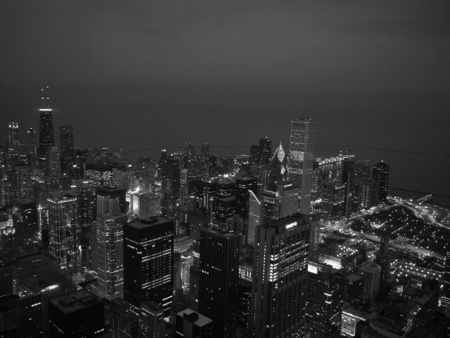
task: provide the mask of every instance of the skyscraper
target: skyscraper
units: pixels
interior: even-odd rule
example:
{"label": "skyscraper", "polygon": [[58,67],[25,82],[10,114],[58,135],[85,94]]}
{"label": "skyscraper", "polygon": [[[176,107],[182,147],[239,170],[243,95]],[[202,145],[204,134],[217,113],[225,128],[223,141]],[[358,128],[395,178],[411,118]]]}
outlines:
{"label": "skyscraper", "polygon": [[207,229],[201,229],[200,248],[200,268],[199,291],[199,312],[204,315],[209,317],[214,321],[213,329],[214,337],[232,337],[237,303],[237,291],[239,275],[239,244],[240,240],[239,235],[219,230]]}
{"label": "skyscraper", "polygon": [[342,306],[342,282],[343,278],[342,271],[334,269],[332,266],[310,260],[308,267],[308,272],[306,294],[306,329],[311,335],[311,337],[322,338],[327,338],[331,336],[332,330],[332,320],[339,317]]}
{"label": "skyscraper", "polygon": [[209,177],[209,171],[210,165],[209,160],[210,152],[210,148],[209,143],[205,142],[201,144],[201,152],[200,156],[202,171],[202,179],[206,181]]}
{"label": "skyscraper", "polygon": [[37,153],[36,142],[36,132],[33,128],[29,128],[27,131],[27,144],[26,144],[29,160],[30,166],[35,169],[36,163],[36,157]]}
{"label": "skyscraper", "polygon": [[123,296],[123,226],[127,221],[127,215],[120,212],[119,198],[112,198],[98,195],[97,198],[97,220],[95,226],[96,233],[94,242],[95,250],[93,250],[95,264],[98,275],[98,289],[99,295],[110,300]]}
{"label": "skyscraper", "polygon": [[71,168],[75,162],[74,144],[73,137],[73,127],[69,125],[64,125],[59,128],[59,141],[61,160],[61,170],[63,174],[69,174]]}
{"label": "skyscraper", "polygon": [[388,187],[389,175],[389,171],[390,167],[385,162],[381,161],[373,166],[374,191],[374,203],[377,204],[381,202],[386,202],[387,200]]}
{"label": "skyscraper", "polygon": [[49,147],[47,155],[48,161],[48,175],[51,176],[60,176],[61,174],[61,159],[60,152],[59,148],[57,146],[53,147]]}
{"label": "skyscraper", "polygon": [[251,189],[249,192],[249,206],[248,219],[247,240],[247,244],[254,246],[255,233],[256,227],[260,225],[261,219],[261,203],[255,193]]}
{"label": "skyscraper", "polygon": [[77,208],[77,199],[75,194],[70,191],[58,192],[51,193],[47,201],[49,216],[50,252],[56,259],[57,263],[63,268],[67,268],[75,266],[77,262],[78,239],[77,236],[78,225]]}
{"label": "skyscraper", "polygon": [[9,132],[8,137],[9,148],[17,152],[18,151],[20,146],[19,135],[19,126],[17,122],[10,122],[8,132]]}
{"label": "skyscraper", "polygon": [[272,141],[269,137],[264,137],[259,140],[259,161],[260,165],[268,165],[270,162],[271,157],[272,153]]}
{"label": "skyscraper", "polygon": [[44,87],[46,88],[41,89],[41,107],[39,110],[40,114],[39,139],[39,146],[38,153],[41,164],[45,164],[47,156],[48,149],[54,146],[53,120],[52,117],[52,109],[49,105],[49,101],[50,99],[48,95],[49,86]]}
{"label": "skyscraper", "polygon": [[311,193],[313,182],[314,149],[315,124],[311,119],[305,118],[298,118],[295,120],[291,121],[290,146],[290,179],[294,181],[300,189],[299,200],[299,212],[308,215],[310,214],[311,202]]}
{"label": "skyscraper", "polygon": [[289,337],[304,333],[305,309],[305,292],[311,223],[308,216],[297,213],[256,227],[255,236],[253,266],[252,296],[249,315],[249,337]]}
{"label": "skyscraper", "polygon": [[174,252],[174,222],[161,217],[155,217],[136,221],[124,225],[124,298],[131,306],[132,311],[139,317],[141,304],[145,301],[153,301],[161,306],[165,317],[169,316],[172,303],[173,270]]}

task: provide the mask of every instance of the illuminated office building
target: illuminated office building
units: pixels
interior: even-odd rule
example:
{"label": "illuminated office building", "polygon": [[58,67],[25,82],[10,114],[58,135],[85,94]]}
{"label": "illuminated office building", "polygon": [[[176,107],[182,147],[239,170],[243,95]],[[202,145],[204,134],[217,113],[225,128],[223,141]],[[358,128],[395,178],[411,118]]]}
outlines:
{"label": "illuminated office building", "polygon": [[311,119],[303,118],[298,118],[295,120],[291,121],[290,146],[290,179],[296,183],[300,190],[299,199],[299,206],[298,211],[304,214],[310,214],[311,204],[311,194],[313,182],[314,147],[315,124]]}
{"label": "illuminated office building", "polygon": [[268,222],[293,214],[297,212],[299,190],[295,183],[288,181],[284,181],[276,183],[276,191],[265,190],[261,195],[261,216],[260,220],[261,224],[265,224]]}
{"label": "illuminated office building", "polygon": [[95,222],[96,218],[96,191],[95,187],[90,186],[87,182],[82,182],[82,183],[77,193],[78,205],[78,219],[81,230],[85,229],[90,231],[91,225]]}
{"label": "illuminated office building", "polygon": [[329,265],[317,262],[310,261],[308,264],[308,272],[306,294],[306,331],[310,333],[311,337],[320,338],[327,338],[332,336],[333,328],[337,331],[337,326],[333,326],[333,320],[339,321],[340,312],[342,307],[342,284],[343,276],[341,271],[335,269]]}
{"label": "illuminated office building", "polygon": [[120,213],[119,199],[113,198],[98,195],[97,198],[97,218],[95,226],[95,238],[93,254],[93,258],[98,276],[97,286],[96,289],[101,297],[111,300],[118,298],[123,298],[123,226],[127,221],[127,215]]}
{"label": "illuminated office building", "polygon": [[154,217],[125,224],[123,228],[124,232],[124,298],[131,306],[132,311],[139,316],[141,304],[145,301],[153,301],[161,306],[165,317],[169,316],[172,303],[173,272],[174,252],[174,222],[161,217]]}
{"label": "illuminated office building", "polygon": [[61,159],[61,170],[63,174],[69,174],[73,165],[75,164],[75,157],[73,135],[73,127],[69,125],[64,125],[59,127],[59,144]]}
{"label": "illuminated office building", "polygon": [[232,337],[234,332],[234,324],[236,320],[235,316],[237,307],[237,291],[239,275],[239,249],[240,239],[239,235],[223,231],[219,229],[201,229],[200,246],[200,268],[199,289],[199,313],[210,316],[214,323],[213,328],[214,337]]}
{"label": "illuminated office building", "polygon": [[47,200],[49,223],[50,247],[50,252],[55,258],[58,264],[63,268],[70,268],[76,266],[78,256],[77,252],[78,248],[78,239],[77,235],[79,226],[78,224],[77,205],[77,199],[76,194],[71,191],[66,191],[64,192],[55,192],[51,193]]}
{"label": "illuminated office building", "polygon": [[41,107],[39,110],[40,114],[39,137],[39,147],[38,151],[39,159],[42,164],[45,164],[48,150],[55,145],[54,140],[53,126],[52,109],[49,105],[49,101],[50,99],[48,95],[49,86],[44,87],[46,88],[41,89]]}
{"label": "illuminated office building", "polygon": [[306,313],[305,308],[306,301],[305,295],[311,223],[308,216],[298,213],[261,225],[256,228],[254,247],[252,293],[249,316],[249,337],[288,337],[304,334],[305,318]]}

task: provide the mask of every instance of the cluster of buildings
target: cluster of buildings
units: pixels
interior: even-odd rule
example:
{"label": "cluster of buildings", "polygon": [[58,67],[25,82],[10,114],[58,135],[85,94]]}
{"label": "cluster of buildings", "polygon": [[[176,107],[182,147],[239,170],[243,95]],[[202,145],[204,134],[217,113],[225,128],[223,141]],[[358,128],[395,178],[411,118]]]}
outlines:
{"label": "cluster of buildings", "polygon": [[[47,88],[43,88],[38,143],[33,129],[28,130],[25,144],[20,141],[18,123],[10,123],[7,143],[0,153],[0,337],[410,337],[423,337],[409,334],[419,327],[419,321],[434,322],[436,318],[420,316],[425,308],[447,315],[437,304],[449,304],[443,288],[425,280],[413,285],[390,273],[389,238],[383,239],[370,256],[344,235],[324,232],[322,223],[351,217],[360,210],[387,202],[389,167],[385,162],[375,163],[347,154],[326,158],[314,158],[315,123],[311,119],[299,118],[291,122],[289,150],[280,143],[273,150],[271,138],[266,137],[250,147],[250,153],[232,159],[213,156],[208,143],[202,143],[199,155],[189,142],[183,150],[170,153],[163,149],[159,159],[141,158],[133,164],[123,159],[123,153],[91,146],[86,150],[75,150],[72,126],[64,125],[59,128],[59,144],[55,139]],[[404,302],[404,307],[392,306],[395,302]]]}

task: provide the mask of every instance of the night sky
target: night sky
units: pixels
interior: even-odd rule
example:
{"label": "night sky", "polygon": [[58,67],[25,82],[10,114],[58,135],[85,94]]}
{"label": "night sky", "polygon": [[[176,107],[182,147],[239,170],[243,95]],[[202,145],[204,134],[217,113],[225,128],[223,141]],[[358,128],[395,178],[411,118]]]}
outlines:
{"label": "night sky", "polygon": [[383,159],[391,164],[391,185],[450,195],[450,2],[429,0],[273,1],[122,1],[0,0],[0,141],[5,140],[8,121],[18,121],[22,130],[37,126],[40,89],[44,84],[50,84],[55,126],[67,123],[74,125],[76,147],[84,148],[91,144],[132,150],[153,147],[149,154],[155,157],[161,147],[183,145],[187,140],[198,146],[203,140],[215,145],[247,146],[230,150],[222,148],[212,149],[217,154],[248,152],[248,146],[266,135],[288,147],[290,120],[298,116],[314,118],[317,122],[317,154],[332,154],[339,148],[352,150],[377,161]]}

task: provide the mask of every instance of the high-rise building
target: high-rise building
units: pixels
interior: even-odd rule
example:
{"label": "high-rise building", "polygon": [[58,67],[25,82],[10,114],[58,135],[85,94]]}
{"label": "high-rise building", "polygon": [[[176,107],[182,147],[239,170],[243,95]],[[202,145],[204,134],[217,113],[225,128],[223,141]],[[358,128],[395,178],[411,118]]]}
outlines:
{"label": "high-rise building", "polygon": [[239,249],[240,239],[239,235],[217,229],[201,229],[200,246],[200,260],[199,299],[199,313],[210,316],[214,323],[213,328],[214,337],[232,337],[234,332],[234,328],[237,303],[237,290],[239,275]]}
{"label": "high-rise building", "polygon": [[389,176],[389,171],[390,167],[384,162],[382,161],[373,166],[374,191],[374,204],[376,204],[387,201],[388,186]]}
{"label": "high-rise building", "polygon": [[73,135],[73,127],[70,125],[64,125],[59,127],[59,143],[61,159],[61,170],[63,174],[69,174],[73,165],[75,164],[75,157]]}
{"label": "high-rise building", "polygon": [[[339,318],[342,305],[342,282],[343,278],[342,271],[334,269],[332,266],[317,262],[310,261],[308,265],[308,272],[306,294],[306,330],[311,337],[322,338],[327,338],[332,336],[333,329],[333,319],[339,322]],[[335,325],[334,328],[337,332],[337,327]]]}
{"label": "high-rise building", "polygon": [[355,200],[357,195],[355,189],[355,169],[356,163],[354,157],[344,159],[342,169],[342,183],[344,183],[346,187],[344,202],[344,216],[349,217],[354,210],[354,206],[356,205]]}
{"label": "high-rise building", "polygon": [[355,201],[356,203],[355,210],[359,210],[362,208],[369,208],[373,206],[373,165],[372,160],[361,159],[356,161],[355,166],[355,186],[356,196]]}
{"label": "high-rise building", "polygon": [[27,131],[27,140],[26,147],[28,155],[28,159],[30,166],[30,167],[35,168],[37,163],[36,161],[37,159],[36,135],[36,131],[33,128],[29,128]]}
{"label": "high-rise building", "polygon": [[162,215],[165,217],[169,217],[174,216],[174,210],[176,202],[179,197],[180,193],[180,170],[178,166],[178,161],[171,159],[167,159],[162,166],[161,171],[161,184],[162,202],[161,200]]}
{"label": "high-rise building", "polygon": [[124,298],[131,306],[132,311],[139,317],[141,304],[145,301],[153,301],[161,306],[165,317],[169,316],[172,303],[173,270],[174,252],[174,222],[161,217],[156,217],[127,223],[123,228],[124,234]]}
{"label": "high-rise building", "polygon": [[68,268],[73,267],[77,264],[78,256],[78,239],[77,234],[78,230],[77,199],[76,194],[70,191],[63,192],[52,192],[47,200],[49,223],[50,247],[50,252],[55,258],[58,264],[63,268]]}
{"label": "high-rise building", "polygon": [[236,213],[243,219],[244,223],[244,227],[243,231],[246,237],[248,233],[249,215],[250,193],[251,190],[253,194],[257,194],[257,179],[253,177],[245,177],[236,179]]}
{"label": "high-rise building", "polygon": [[299,190],[294,182],[286,181],[281,181],[276,184],[276,191],[265,190],[261,195],[261,217],[260,222],[262,224],[293,214],[297,212]]}
{"label": "high-rise building", "polygon": [[98,293],[101,297],[111,300],[118,298],[123,298],[123,226],[127,221],[127,214],[120,214],[120,207],[118,198],[112,198],[98,195],[97,198],[97,218],[95,226],[96,233],[93,253],[96,257],[93,257],[98,275],[97,287]]}
{"label": "high-rise building", "polygon": [[253,191],[249,191],[249,206],[248,219],[247,240],[247,244],[254,246],[255,231],[257,226],[261,225],[261,202]]}
{"label": "high-rise building", "polygon": [[60,152],[59,148],[57,146],[53,147],[49,147],[47,156],[48,162],[48,175],[51,176],[60,176],[61,174],[61,159]]}
{"label": "high-rise building", "polygon": [[259,163],[259,158],[260,154],[259,149],[259,145],[251,145],[250,148],[250,162],[251,166],[257,166]]}
{"label": "high-rise building", "polygon": [[359,268],[359,273],[363,278],[363,284],[364,288],[363,293],[363,298],[371,300],[374,300],[378,295],[380,287],[381,268],[377,263],[371,262]]}
{"label": "high-rise building", "polygon": [[9,123],[8,134],[8,140],[9,148],[16,152],[19,151],[20,144],[19,137],[19,126],[17,122],[11,122]]}
{"label": "high-rise building", "polygon": [[311,222],[308,216],[298,213],[261,225],[256,228],[254,247],[252,285],[252,296],[249,315],[249,337],[289,337],[303,334],[305,322],[305,291],[307,271]]}
{"label": "high-rise building", "polygon": [[311,119],[305,118],[298,118],[295,120],[291,121],[290,146],[290,179],[296,183],[300,190],[299,199],[299,212],[306,214],[310,214],[311,204],[311,193],[313,182],[314,149],[315,124]]}
{"label": "high-rise building", "polygon": [[50,326],[49,338],[58,337],[64,338],[79,337],[97,337],[105,334],[105,306],[103,301],[88,291],[82,289],[72,293],[50,300],[48,304],[48,318]]}
{"label": "high-rise building", "polygon": [[259,140],[259,164],[264,166],[269,164],[272,154],[272,141],[269,137],[264,137]]}
{"label": "high-rise building", "polygon": [[39,109],[40,115],[39,138],[39,146],[38,153],[41,164],[45,164],[47,156],[48,149],[54,146],[53,120],[52,115],[52,109],[49,105],[49,101],[50,99],[48,95],[49,86],[44,87],[46,88],[41,89],[41,108]]}
{"label": "high-rise building", "polygon": [[280,144],[275,151],[270,161],[269,167],[266,176],[265,185],[265,189],[272,191],[276,191],[276,184],[282,181],[287,181],[288,177],[287,162],[287,158],[284,150],[282,146],[281,141]]}
{"label": "high-rise building", "polygon": [[81,186],[77,193],[78,207],[78,219],[81,230],[85,229],[89,229],[89,232],[91,226],[96,219],[96,191],[95,187],[90,186],[87,182],[82,182]]}
{"label": "high-rise building", "polygon": [[210,152],[210,148],[209,143],[205,142],[201,144],[201,152],[200,157],[202,169],[202,179],[206,181],[209,177],[209,173],[210,165],[209,160]]}

